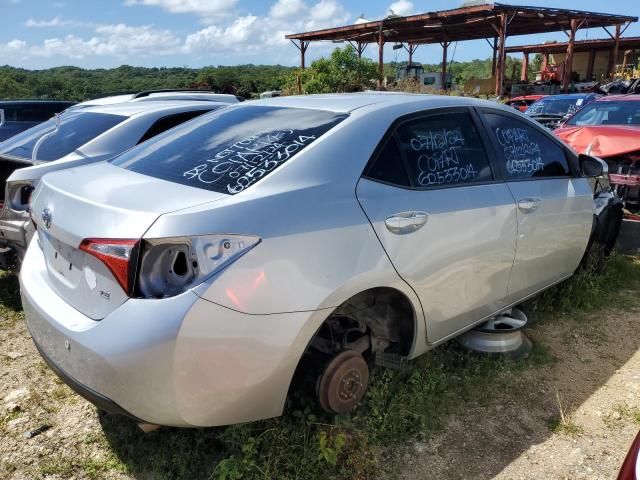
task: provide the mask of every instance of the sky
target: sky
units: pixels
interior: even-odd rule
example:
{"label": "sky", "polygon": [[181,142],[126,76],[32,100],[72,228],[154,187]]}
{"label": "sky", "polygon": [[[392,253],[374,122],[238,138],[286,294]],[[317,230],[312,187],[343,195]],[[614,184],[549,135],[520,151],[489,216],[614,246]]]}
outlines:
{"label": "sky", "polygon": [[[299,65],[299,51],[283,36],[293,33],[354,23],[361,16],[368,20],[384,18],[392,9],[394,14],[403,15],[460,7],[463,1],[428,0],[92,0],[0,0],[0,63],[30,69],[38,69],[64,65],[71,65],[87,68],[110,68],[124,64],[136,66],[159,67],[183,66],[200,67],[210,65],[267,64]],[[503,3],[549,6],[640,16],[640,0],[542,0],[502,0]],[[449,60],[461,61],[491,57],[491,49],[484,40],[456,43],[449,50]],[[507,40],[508,46],[552,40],[565,41],[565,35],[559,32],[552,34],[512,37]],[[414,57],[417,62],[440,63],[442,54],[439,45],[420,46]],[[327,54],[335,45],[328,43],[313,43],[307,53],[308,62]],[[385,50],[385,60],[407,60],[405,50],[392,51],[390,44]],[[606,33],[601,30],[580,30],[577,39],[606,37]],[[626,31],[625,36],[640,36],[640,24],[634,24]],[[375,46],[370,46],[365,55],[378,58]]]}

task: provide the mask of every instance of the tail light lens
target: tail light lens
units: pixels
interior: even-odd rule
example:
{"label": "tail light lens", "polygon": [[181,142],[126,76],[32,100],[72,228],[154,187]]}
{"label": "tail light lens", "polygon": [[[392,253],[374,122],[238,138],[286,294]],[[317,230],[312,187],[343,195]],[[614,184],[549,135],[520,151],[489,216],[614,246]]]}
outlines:
{"label": "tail light lens", "polygon": [[80,246],[81,250],[98,259],[109,269],[125,292],[129,295],[132,293],[133,289],[139,240],[135,239],[103,239],[92,238],[83,240]]}
{"label": "tail light lens", "polygon": [[204,236],[184,237],[144,240],[141,249],[141,262],[137,282],[137,293],[143,298],[161,298],[175,296],[197,285],[207,278],[226,267],[251,249],[260,242],[260,238],[255,236],[237,235],[208,235]]}

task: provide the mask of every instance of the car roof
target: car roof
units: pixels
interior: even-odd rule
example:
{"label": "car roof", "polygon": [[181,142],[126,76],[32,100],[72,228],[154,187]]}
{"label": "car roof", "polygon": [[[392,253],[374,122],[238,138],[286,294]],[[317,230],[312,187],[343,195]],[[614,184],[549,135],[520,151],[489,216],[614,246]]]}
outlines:
{"label": "car roof", "polygon": [[600,102],[605,101],[640,101],[640,95],[636,94],[630,94],[626,95],[611,95],[602,97],[596,100]]}
{"label": "car roof", "polygon": [[96,113],[117,115],[129,117],[144,113],[152,113],[169,110],[174,111],[191,111],[199,109],[211,109],[217,107],[221,107],[228,106],[228,103],[206,101],[162,100],[164,101],[144,102],[126,102],[111,104],[89,106],[83,109],[73,110],[74,113]]}
{"label": "car roof", "polygon": [[338,113],[348,113],[366,107],[371,110],[382,109],[403,104],[410,106],[414,105],[426,109],[444,107],[467,106],[490,106],[494,108],[503,108],[510,111],[511,109],[495,102],[481,100],[471,97],[460,97],[441,95],[415,94],[396,92],[369,92],[287,96],[275,97],[245,102],[241,105],[250,105],[313,109],[331,111]]}

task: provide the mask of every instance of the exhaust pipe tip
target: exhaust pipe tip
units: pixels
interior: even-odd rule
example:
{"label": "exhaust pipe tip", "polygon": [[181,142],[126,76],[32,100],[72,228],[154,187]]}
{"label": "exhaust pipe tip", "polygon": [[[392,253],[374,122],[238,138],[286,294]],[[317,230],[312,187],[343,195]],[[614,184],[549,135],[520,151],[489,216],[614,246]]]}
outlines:
{"label": "exhaust pipe tip", "polygon": [[145,433],[149,433],[157,430],[161,427],[159,425],[148,423],[141,422],[136,425]]}

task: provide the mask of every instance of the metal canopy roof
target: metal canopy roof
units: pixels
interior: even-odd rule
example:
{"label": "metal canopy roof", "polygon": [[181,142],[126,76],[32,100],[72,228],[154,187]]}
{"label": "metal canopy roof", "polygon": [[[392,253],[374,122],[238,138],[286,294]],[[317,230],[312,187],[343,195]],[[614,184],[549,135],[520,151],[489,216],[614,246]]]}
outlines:
{"label": "metal canopy roof", "polygon": [[[506,53],[525,53],[529,54],[542,53],[566,53],[568,46],[568,42],[550,42],[548,43],[505,47]],[[608,38],[606,39],[599,39],[575,41],[575,52],[581,52],[595,50],[609,50],[614,48],[616,40]],[[623,37],[619,39],[619,48],[623,50],[630,49],[640,49],[640,37]]]}
{"label": "metal canopy roof", "polygon": [[493,38],[497,36],[496,26],[502,13],[506,14],[508,21],[508,36],[564,31],[571,30],[571,20],[578,20],[581,28],[607,27],[637,21],[638,17],[565,9],[507,5],[497,3],[470,6],[403,17],[392,17],[377,21],[301,33],[286,35],[286,39],[306,41],[348,41],[368,43],[377,43],[382,28],[385,42],[403,42],[419,44],[470,40],[486,38]]}

